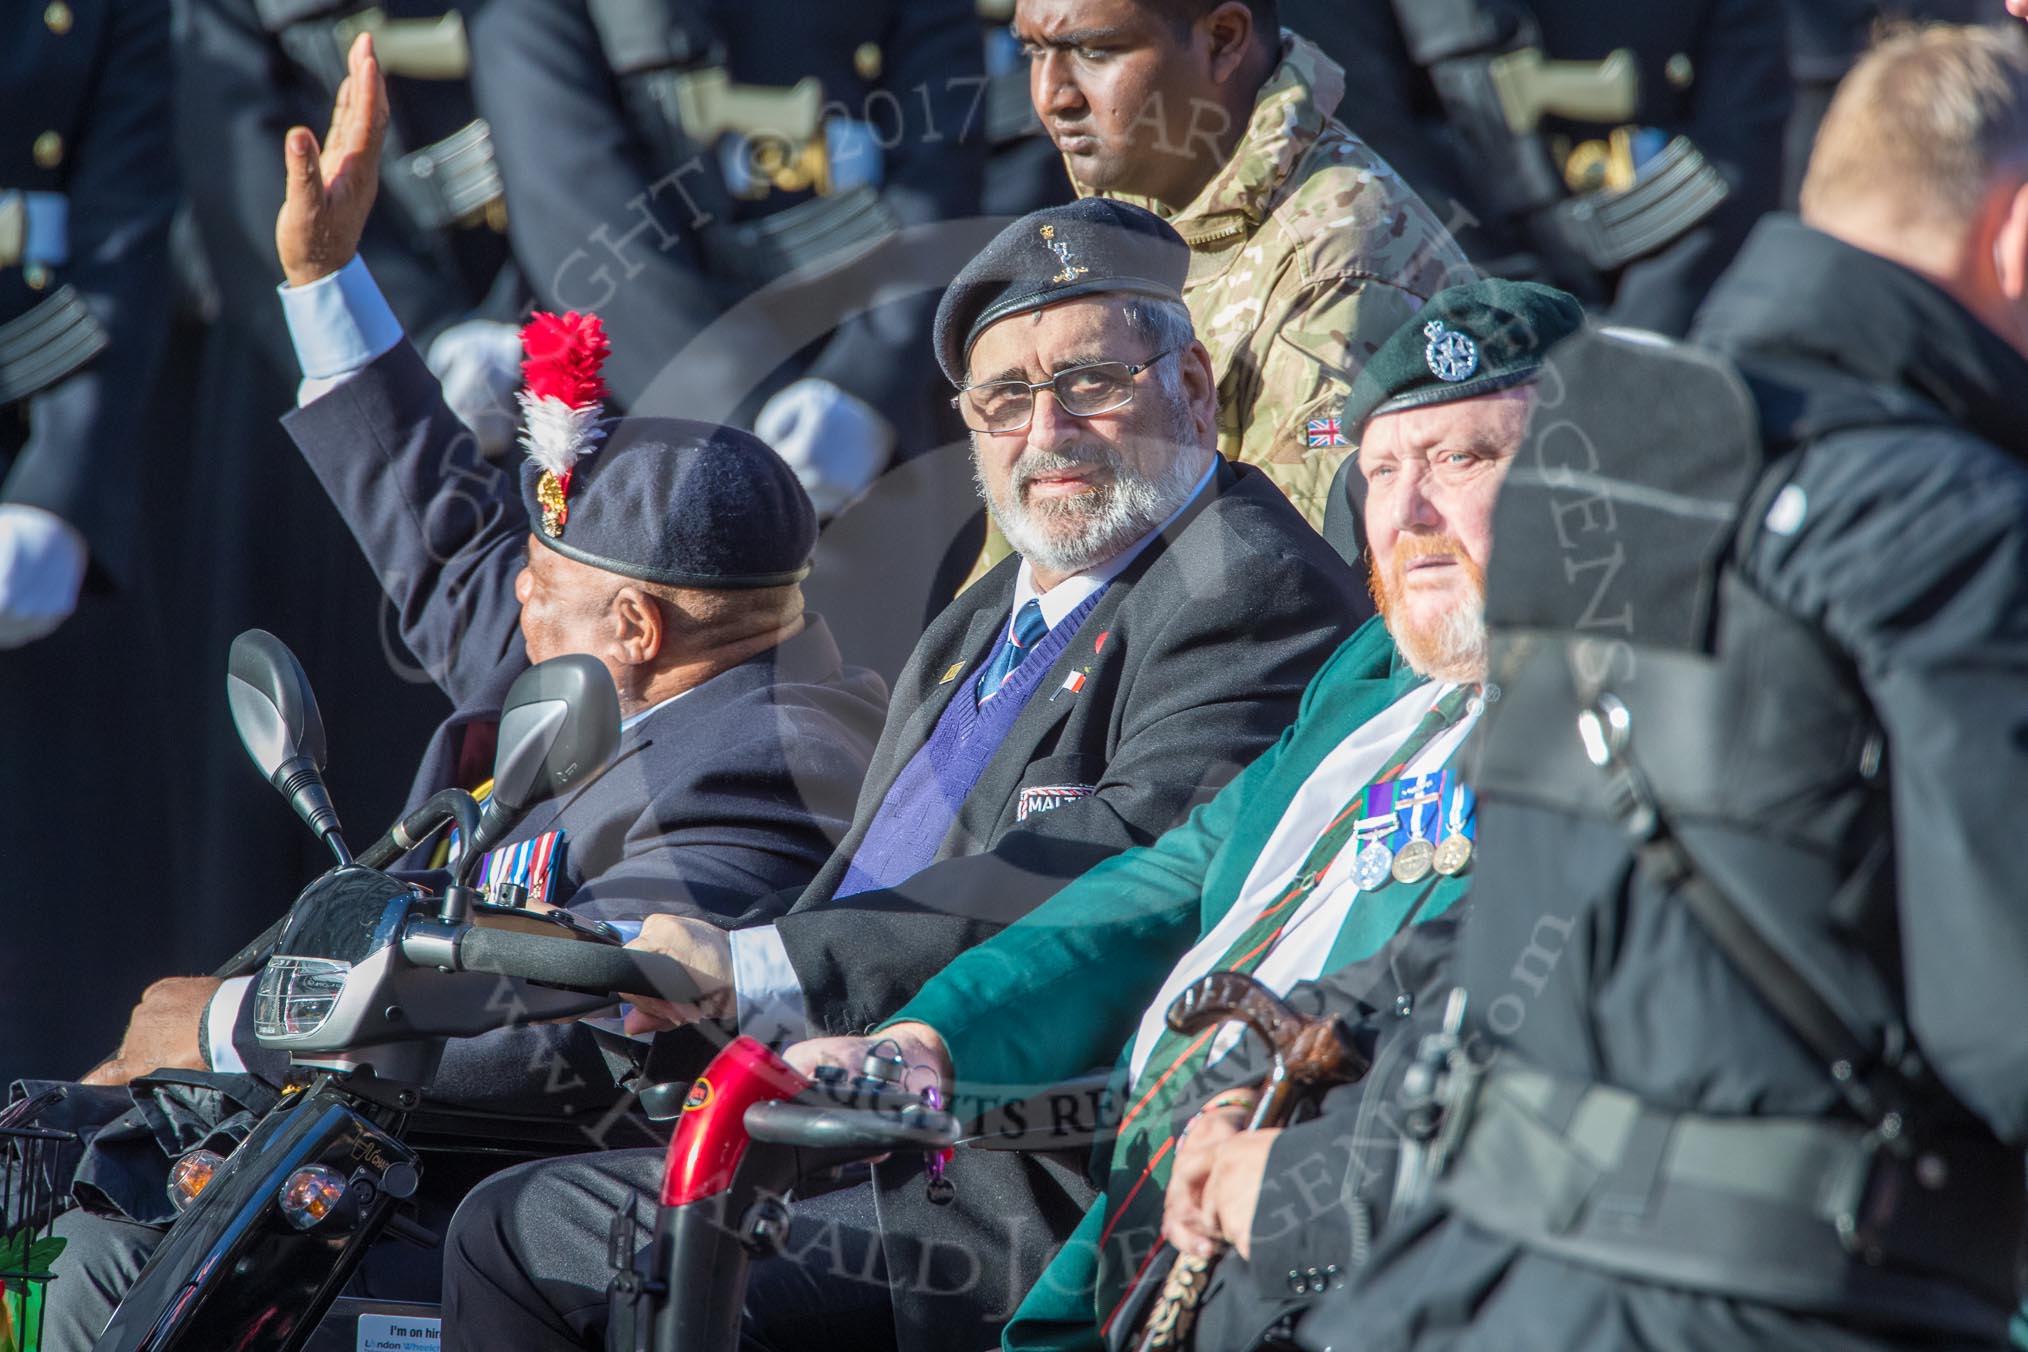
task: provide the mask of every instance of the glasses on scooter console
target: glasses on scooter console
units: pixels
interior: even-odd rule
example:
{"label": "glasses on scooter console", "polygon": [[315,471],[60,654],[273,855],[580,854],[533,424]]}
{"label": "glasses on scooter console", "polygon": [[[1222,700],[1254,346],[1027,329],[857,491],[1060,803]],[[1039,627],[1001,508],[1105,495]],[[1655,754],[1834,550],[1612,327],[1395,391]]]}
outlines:
{"label": "glasses on scooter console", "polygon": [[966,387],[952,401],[970,430],[996,434],[1020,431],[1032,421],[1035,391],[1050,389],[1063,411],[1078,418],[1090,417],[1123,408],[1133,400],[1136,377],[1182,349],[1170,347],[1140,363],[1108,361],[1064,368],[1044,381],[997,380]]}

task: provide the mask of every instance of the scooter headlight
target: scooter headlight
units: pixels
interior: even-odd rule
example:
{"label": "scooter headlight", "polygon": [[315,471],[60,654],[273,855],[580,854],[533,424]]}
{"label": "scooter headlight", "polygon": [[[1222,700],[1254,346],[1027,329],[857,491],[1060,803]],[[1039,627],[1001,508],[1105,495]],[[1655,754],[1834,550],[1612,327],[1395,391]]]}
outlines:
{"label": "scooter headlight", "polygon": [[314,1033],[332,1014],[353,964],[337,959],[278,956],[267,961],[255,992],[255,1029],[258,1037],[276,1038]]}
{"label": "scooter headlight", "polygon": [[332,1169],[321,1165],[308,1165],[293,1171],[284,1183],[278,1196],[279,1209],[292,1226],[301,1231],[308,1231],[340,1209],[346,1198],[347,1186],[343,1178]]}

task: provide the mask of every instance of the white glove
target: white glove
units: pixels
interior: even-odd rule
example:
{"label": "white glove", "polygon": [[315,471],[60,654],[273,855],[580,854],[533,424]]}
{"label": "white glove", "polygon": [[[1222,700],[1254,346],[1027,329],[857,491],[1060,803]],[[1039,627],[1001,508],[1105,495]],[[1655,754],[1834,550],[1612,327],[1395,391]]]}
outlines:
{"label": "white glove", "polygon": [[483,453],[490,458],[501,458],[513,443],[518,413],[515,393],[519,386],[522,347],[517,327],[491,320],[469,319],[447,327],[431,344],[425,362],[440,381],[445,402],[475,436]]}
{"label": "white glove", "polygon": [[885,468],[893,452],[894,431],[885,418],[859,398],[823,379],[803,378],[772,395],[755,419],[755,432],[787,462],[805,488],[820,519],[834,516],[864,491]]}
{"label": "white glove", "polygon": [[0,504],[0,649],[19,647],[50,634],[75,611],[89,556],[84,537],[63,519],[44,509],[21,504]]}

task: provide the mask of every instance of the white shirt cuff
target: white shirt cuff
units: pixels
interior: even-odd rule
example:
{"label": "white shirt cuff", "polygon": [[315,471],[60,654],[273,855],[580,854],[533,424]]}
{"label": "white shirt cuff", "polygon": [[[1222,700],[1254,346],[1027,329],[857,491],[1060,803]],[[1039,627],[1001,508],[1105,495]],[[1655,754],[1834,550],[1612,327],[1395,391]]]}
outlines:
{"label": "white shirt cuff", "polygon": [[213,1071],[231,1073],[244,1072],[247,1068],[233,1043],[232,1036],[242,1005],[255,978],[249,975],[224,980],[207,1008],[205,1029],[206,1055]]}
{"label": "white shirt cuff", "polygon": [[300,287],[282,285],[278,289],[289,334],[304,378],[299,390],[299,405],[307,404],[393,348],[404,336],[400,325],[361,257],[357,255],[336,272]]}
{"label": "white shirt cuff", "polygon": [[777,929],[773,925],[733,930],[728,933],[733,972],[739,1032],[776,1048],[808,1037],[808,1018],[804,994]]}

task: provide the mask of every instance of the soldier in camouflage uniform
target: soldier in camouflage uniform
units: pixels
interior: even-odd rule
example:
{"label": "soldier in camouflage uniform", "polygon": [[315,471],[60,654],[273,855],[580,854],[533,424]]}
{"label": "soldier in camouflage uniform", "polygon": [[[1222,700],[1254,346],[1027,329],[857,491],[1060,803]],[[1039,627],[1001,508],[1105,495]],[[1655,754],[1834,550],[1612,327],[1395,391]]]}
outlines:
{"label": "soldier in camouflage uniform", "polygon": [[1321,525],[1329,483],[1353,447],[1339,412],[1364,359],[1433,293],[1472,274],[1438,219],[1392,171],[1331,115],[1345,94],[1342,70],[1306,39],[1279,29],[1271,0],[1022,0],[1012,27],[1030,56],[1030,93],[1081,194],[1116,197],[1154,210],[1178,230],[1194,252],[1185,296],[1219,379],[1222,453],[1265,469],[1313,524]]}
{"label": "soldier in camouflage uniform", "polygon": [[[1428,207],[1330,113],[1343,95],[1342,72],[1299,35],[1283,34],[1281,63],[1262,93],[1245,138],[1232,159],[1186,209],[1167,217],[1194,251],[1185,297],[1219,374],[1221,452],[1265,469],[1313,524],[1321,524],[1327,486],[1352,447],[1339,416],[1352,380],[1379,343],[1452,278],[1467,279],[1470,269]],[[1106,194],[1151,207],[1157,203],[1123,194]]]}

